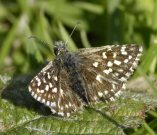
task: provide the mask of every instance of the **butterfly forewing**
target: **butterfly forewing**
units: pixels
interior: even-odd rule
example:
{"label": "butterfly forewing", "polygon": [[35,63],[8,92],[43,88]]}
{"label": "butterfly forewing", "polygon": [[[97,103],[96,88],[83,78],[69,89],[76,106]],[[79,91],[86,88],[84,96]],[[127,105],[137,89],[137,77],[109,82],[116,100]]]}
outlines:
{"label": "butterfly forewing", "polygon": [[115,45],[111,46],[107,46],[103,47],[91,48],[85,49],[83,52],[83,49],[78,50],[77,54],[78,53],[79,57],[82,57],[84,63],[82,65],[82,69],[81,73],[87,86],[86,88],[87,92],[88,98],[91,102],[95,101],[104,100],[108,101],[109,100],[114,100],[114,97],[119,95],[121,92],[121,90],[125,89],[125,83],[130,76],[133,72],[137,65],[139,60],[140,55],[141,57],[142,48],[136,45],[128,45],[118,46],[120,45],[114,46]]}
{"label": "butterfly forewing", "polygon": [[55,114],[62,116],[68,116],[73,112],[74,112],[80,108],[81,108],[82,104],[81,100],[78,97],[75,93],[72,93],[72,91],[68,84],[69,84],[69,80],[67,75],[68,75],[64,69],[63,70],[59,70],[59,67],[56,66],[55,62],[50,62],[46,67],[42,69],[40,73],[32,80],[29,86],[29,90],[31,93],[31,94],[35,99],[51,108],[51,111]]}

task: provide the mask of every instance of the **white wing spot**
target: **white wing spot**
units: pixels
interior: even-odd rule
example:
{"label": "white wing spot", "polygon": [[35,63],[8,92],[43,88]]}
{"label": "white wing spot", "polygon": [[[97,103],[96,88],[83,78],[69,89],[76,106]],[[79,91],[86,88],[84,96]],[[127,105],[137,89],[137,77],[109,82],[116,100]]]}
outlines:
{"label": "white wing spot", "polygon": [[114,64],[110,61],[108,61],[107,65],[108,67],[112,67],[113,65]]}
{"label": "white wing spot", "polygon": [[137,62],[133,62],[133,66],[136,67],[137,67]]}
{"label": "white wing spot", "polygon": [[42,99],[42,103],[45,103],[45,99]]}
{"label": "white wing spot", "polygon": [[67,109],[69,107],[67,103],[65,106]]}
{"label": "white wing spot", "polygon": [[71,108],[72,105],[69,101],[69,105]]}
{"label": "white wing spot", "polygon": [[127,55],[128,53],[125,51],[121,51],[122,56],[123,55]]}
{"label": "white wing spot", "polygon": [[104,70],[103,72],[108,75],[110,72],[109,70]]}
{"label": "white wing spot", "polygon": [[116,92],[112,89],[110,90],[114,93]]}
{"label": "white wing spot", "polygon": [[29,85],[28,89],[30,93],[31,91],[31,87]]}
{"label": "white wing spot", "polygon": [[126,82],[128,80],[124,77],[122,77],[119,79],[123,82]]}
{"label": "white wing spot", "polygon": [[55,76],[54,79],[56,82],[58,80],[57,76]]}
{"label": "white wing spot", "polygon": [[40,93],[40,91],[38,87],[37,89],[37,93]]}
{"label": "white wing spot", "polygon": [[42,80],[45,84],[46,82],[45,78],[44,77]]}
{"label": "white wing spot", "polygon": [[52,88],[52,83],[49,83],[49,87]]}
{"label": "white wing spot", "polygon": [[138,56],[136,57],[139,57],[143,54],[140,53],[136,55]]}
{"label": "white wing spot", "polygon": [[107,47],[107,51],[112,51],[112,50],[111,46],[105,46]]}
{"label": "white wing spot", "polygon": [[39,95],[37,99],[39,102],[41,99],[41,97]]}
{"label": "white wing spot", "polygon": [[40,90],[40,93],[44,93],[45,91],[44,90]]}
{"label": "white wing spot", "polygon": [[132,57],[130,54],[128,58],[129,60],[133,58]]}
{"label": "white wing spot", "polygon": [[48,91],[49,89],[49,85],[46,85],[45,90]]}
{"label": "white wing spot", "polygon": [[126,46],[122,46],[121,49],[121,50],[125,50],[126,48]]}
{"label": "white wing spot", "polygon": [[98,62],[94,62],[93,65],[94,67],[98,67],[99,62],[98,64]]}
{"label": "white wing spot", "polygon": [[33,87],[36,87],[36,83],[34,81],[32,84]]}
{"label": "white wing spot", "polygon": [[118,77],[119,75],[120,74],[116,72],[115,75],[116,76]]}
{"label": "white wing spot", "polygon": [[50,106],[50,101],[47,101],[46,104],[48,106]]}
{"label": "white wing spot", "polygon": [[111,102],[112,101],[114,101],[116,100],[112,97],[110,97]]}
{"label": "white wing spot", "polygon": [[139,60],[138,56],[135,60],[135,61],[139,61]]}
{"label": "white wing spot", "polygon": [[31,94],[33,97],[35,93],[33,92]]}
{"label": "white wing spot", "polygon": [[107,59],[106,52],[103,52],[102,54],[104,59]]}
{"label": "white wing spot", "polygon": [[132,72],[134,71],[134,70],[131,66],[129,70]]}
{"label": "white wing spot", "polygon": [[98,92],[99,97],[102,97],[103,95],[103,93],[102,92]]}
{"label": "white wing spot", "polygon": [[51,109],[52,113],[56,113],[56,109],[55,111],[52,107]]}
{"label": "white wing spot", "polygon": [[67,113],[67,117],[71,116],[70,115],[70,113]]}
{"label": "white wing spot", "polygon": [[128,61],[130,60],[126,59],[125,58],[124,63],[128,63]]}
{"label": "white wing spot", "polygon": [[55,102],[51,102],[51,106],[54,107],[56,106],[56,103]]}
{"label": "white wing spot", "polygon": [[34,78],[39,82],[41,80],[37,77]]}
{"label": "white wing spot", "polygon": [[116,58],[117,54],[115,53],[113,53],[113,58]]}
{"label": "white wing spot", "polygon": [[63,112],[63,106],[62,106],[60,108]]}
{"label": "white wing spot", "polygon": [[64,113],[62,112],[58,112],[58,115],[63,116],[64,116]]}
{"label": "white wing spot", "polygon": [[121,63],[121,61],[115,60],[114,59],[114,63],[117,65],[120,65]]}
{"label": "white wing spot", "polygon": [[105,89],[104,94],[107,95],[108,93],[107,89],[106,91]]}
{"label": "white wing spot", "polygon": [[44,90],[39,90],[41,89],[37,88],[37,93],[44,93]]}
{"label": "white wing spot", "polygon": [[112,72],[113,71],[112,68],[107,69],[110,71],[108,72]]}
{"label": "white wing spot", "polygon": [[116,89],[115,84],[112,84],[112,88],[115,89]]}
{"label": "white wing spot", "polygon": [[51,94],[49,92],[48,97],[49,100],[51,98]]}
{"label": "white wing spot", "polygon": [[100,82],[101,84],[102,82],[101,75],[97,75],[96,78],[96,80]]}
{"label": "white wing spot", "polygon": [[37,99],[37,94],[36,95],[35,93],[34,98]]}
{"label": "white wing spot", "polygon": [[41,81],[39,79],[37,84],[38,88],[41,84]]}
{"label": "white wing spot", "polygon": [[57,88],[56,87],[52,89],[53,94],[54,93],[57,93]]}
{"label": "white wing spot", "polygon": [[94,96],[94,100],[97,101],[97,96]]}
{"label": "white wing spot", "polygon": [[122,89],[126,89],[126,84],[123,84],[122,87]]}
{"label": "white wing spot", "polygon": [[103,71],[103,72],[108,75],[110,73],[113,71],[112,68],[110,68]]}
{"label": "white wing spot", "polygon": [[60,89],[60,94],[63,95],[63,91],[64,90]]}
{"label": "white wing spot", "polygon": [[143,47],[141,46],[139,49],[140,53],[141,52],[143,51]]}
{"label": "white wing spot", "polygon": [[51,77],[49,73],[48,71],[47,75],[49,80]]}
{"label": "white wing spot", "polygon": [[132,74],[129,72],[128,72],[124,75],[128,77]]}
{"label": "white wing spot", "polygon": [[116,93],[115,94],[116,98],[117,97],[123,92],[119,91]]}
{"label": "white wing spot", "polygon": [[122,69],[118,69],[117,68],[118,72],[122,73],[124,70]]}

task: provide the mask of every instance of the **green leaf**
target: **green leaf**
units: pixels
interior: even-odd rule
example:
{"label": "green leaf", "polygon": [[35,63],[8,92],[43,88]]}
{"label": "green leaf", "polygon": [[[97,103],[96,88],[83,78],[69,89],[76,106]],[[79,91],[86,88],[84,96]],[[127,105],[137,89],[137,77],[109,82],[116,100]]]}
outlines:
{"label": "green leaf", "polygon": [[88,48],[91,47],[91,46],[88,40],[87,36],[87,32],[85,30],[81,30],[80,33],[81,39],[84,46],[84,47]]}
{"label": "green leaf", "polygon": [[86,21],[83,16],[84,12],[83,11],[79,6],[75,4],[75,1],[74,3],[63,0],[55,0],[53,1],[45,2],[45,11],[53,16],[55,20],[60,21],[65,24],[71,27],[71,26],[75,26],[77,21],[81,21],[81,27],[87,29],[88,29],[88,26]]}
{"label": "green leaf", "polygon": [[49,109],[42,104],[33,99],[29,93],[27,87],[32,77],[21,76],[16,78],[1,92],[0,105],[0,132],[8,135],[17,134],[61,134],[94,134],[121,135],[125,134],[124,129],[129,128],[137,127],[144,122],[144,118],[146,117],[145,112],[149,111],[150,109],[154,109],[157,105],[157,98],[151,94],[147,93],[143,91],[135,91],[128,90],[124,91],[122,95],[118,99],[113,102],[105,103],[101,102],[93,105],[84,107],[84,109],[78,112],[73,114],[70,118],[63,118],[52,115]]}
{"label": "green leaf", "polygon": [[145,55],[141,65],[143,72],[146,73],[150,70],[154,70],[156,69],[152,69],[149,67],[154,67],[155,68],[156,67],[156,63],[157,53],[156,54],[157,50],[157,46],[155,42],[154,41],[156,40],[156,36],[152,35],[151,39],[151,43],[149,44],[151,44],[148,50],[147,51],[147,55]]}
{"label": "green leaf", "polygon": [[96,14],[102,14],[104,11],[104,7],[102,5],[94,4],[87,2],[85,2],[81,1],[83,2],[79,1],[78,3],[78,1],[74,3],[76,6],[86,10],[90,12],[92,12]]}

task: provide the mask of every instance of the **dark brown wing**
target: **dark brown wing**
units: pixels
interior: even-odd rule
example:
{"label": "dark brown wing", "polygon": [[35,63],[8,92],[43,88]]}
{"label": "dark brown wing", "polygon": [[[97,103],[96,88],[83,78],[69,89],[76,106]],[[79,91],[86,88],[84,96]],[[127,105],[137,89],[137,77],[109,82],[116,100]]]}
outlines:
{"label": "dark brown wing", "polygon": [[71,89],[69,86],[69,82],[68,81],[69,79],[67,75],[68,75],[64,69],[59,70],[59,67],[55,67],[57,66],[53,64],[55,63],[50,62],[46,67],[42,69],[40,73],[32,80],[29,86],[29,90],[31,94],[35,99],[51,108],[51,111],[55,114],[62,116],[70,116],[71,113],[79,109],[82,105],[82,103],[76,94],[71,92],[73,91]]}
{"label": "dark brown wing", "polygon": [[125,89],[125,83],[132,73],[137,66],[142,51],[142,47],[140,47],[136,45],[126,45],[120,46],[116,45],[118,46],[108,46],[93,48],[82,49],[78,50],[77,54],[83,61],[80,67],[81,71],[82,72],[80,72],[84,80],[86,85],[86,89],[88,97],[88,100],[91,102],[102,100],[108,101],[109,100],[114,100],[114,97],[119,95],[122,89]]}

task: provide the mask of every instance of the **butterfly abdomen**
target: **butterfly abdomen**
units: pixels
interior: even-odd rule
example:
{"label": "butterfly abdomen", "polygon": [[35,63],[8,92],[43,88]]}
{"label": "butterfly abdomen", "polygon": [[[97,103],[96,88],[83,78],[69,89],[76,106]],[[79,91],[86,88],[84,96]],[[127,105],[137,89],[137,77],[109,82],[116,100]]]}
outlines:
{"label": "butterfly abdomen", "polygon": [[79,98],[83,100],[84,102],[88,104],[88,100],[86,92],[86,88],[84,84],[84,81],[80,74],[80,63],[81,59],[80,61],[79,57],[76,57],[75,54],[68,52],[62,56],[62,60],[64,65],[63,66],[69,75],[69,80],[70,84],[69,84],[73,91],[77,94]]}
{"label": "butterfly abdomen", "polygon": [[88,104],[88,100],[86,92],[86,89],[82,78],[78,72],[76,71],[71,71],[69,75],[70,85],[70,86],[75,93],[77,93],[77,94],[84,102]]}

